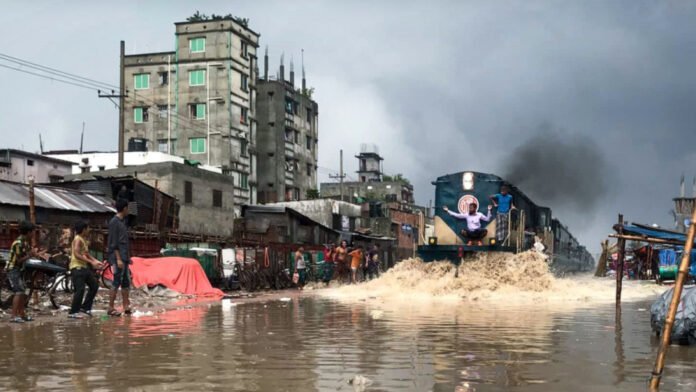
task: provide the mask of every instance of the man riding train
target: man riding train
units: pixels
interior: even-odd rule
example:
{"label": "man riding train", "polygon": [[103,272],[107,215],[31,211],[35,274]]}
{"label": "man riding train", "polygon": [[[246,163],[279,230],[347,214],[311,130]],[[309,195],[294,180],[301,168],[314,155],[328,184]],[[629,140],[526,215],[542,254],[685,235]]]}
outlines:
{"label": "man riding train", "polygon": [[461,231],[461,235],[468,239],[467,246],[472,246],[475,240],[478,246],[482,246],[482,240],[488,233],[487,229],[481,228],[481,221],[490,222],[491,216],[492,205],[488,205],[488,214],[484,215],[478,211],[478,205],[474,203],[470,203],[468,206],[468,214],[463,214],[450,211],[446,205],[442,208],[451,216],[457,219],[466,220],[467,227]]}

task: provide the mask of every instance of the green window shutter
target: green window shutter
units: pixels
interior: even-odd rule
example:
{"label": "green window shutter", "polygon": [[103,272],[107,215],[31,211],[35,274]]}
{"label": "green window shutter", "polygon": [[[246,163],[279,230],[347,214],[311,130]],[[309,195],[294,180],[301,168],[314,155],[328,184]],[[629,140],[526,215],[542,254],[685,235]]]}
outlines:
{"label": "green window shutter", "polygon": [[194,53],[199,52],[204,52],[205,50],[205,38],[195,38],[189,40],[190,52]]}
{"label": "green window shutter", "polygon": [[205,138],[192,138],[194,139],[190,139],[190,149],[192,154],[196,154],[205,153]]}
{"label": "green window shutter", "polygon": [[196,104],[196,119],[205,119],[206,117],[206,104]]}
{"label": "green window shutter", "polygon": [[135,74],[134,77],[134,83],[135,89],[148,89],[149,87],[149,74]]}
{"label": "green window shutter", "polygon": [[206,78],[205,70],[195,70],[189,72],[189,82],[190,86],[200,86],[205,85],[205,76]]}
{"label": "green window shutter", "polygon": [[137,123],[143,123],[143,108],[139,107],[135,107],[137,108],[134,108],[134,122]]}

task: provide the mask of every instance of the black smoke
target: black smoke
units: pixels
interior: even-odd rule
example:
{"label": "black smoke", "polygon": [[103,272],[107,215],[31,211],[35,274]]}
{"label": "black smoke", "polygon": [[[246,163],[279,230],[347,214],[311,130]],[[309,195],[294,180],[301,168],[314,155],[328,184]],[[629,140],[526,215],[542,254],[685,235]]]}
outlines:
{"label": "black smoke", "polygon": [[578,212],[591,210],[603,199],[607,192],[608,166],[599,146],[594,140],[584,135],[563,132],[548,125],[544,125],[538,128],[534,134],[511,152],[504,164],[504,178],[519,188],[538,204],[548,206],[555,210],[560,207],[578,209]]}

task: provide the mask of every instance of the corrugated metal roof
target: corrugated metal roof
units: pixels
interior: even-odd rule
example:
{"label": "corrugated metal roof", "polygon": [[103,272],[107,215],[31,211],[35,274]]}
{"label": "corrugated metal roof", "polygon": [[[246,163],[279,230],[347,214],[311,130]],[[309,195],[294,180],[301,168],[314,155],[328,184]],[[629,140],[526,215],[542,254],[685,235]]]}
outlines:
{"label": "corrugated metal roof", "polygon": [[[100,194],[84,192],[70,189],[53,187],[42,185],[35,185],[35,204],[36,208],[54,209],[85,212],[110,213],[114,213],[113,200]],[[24,184],[0,181],[0,204],[23,206],[29,207],[29,186]]]}

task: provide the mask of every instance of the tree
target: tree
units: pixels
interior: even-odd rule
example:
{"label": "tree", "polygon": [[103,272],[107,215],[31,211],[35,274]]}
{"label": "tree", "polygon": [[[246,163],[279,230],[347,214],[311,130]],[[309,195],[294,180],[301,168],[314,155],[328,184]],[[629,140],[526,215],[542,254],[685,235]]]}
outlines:
{"label": "tree", "polygon": [[319,196],[319,191],[316,189],[307,189],[306,194],[306,199],[311,200],[318,199],[320,195]]}
{"label": "tree", "polygon": [[209,18],[207,15],[200,13],[197,9],[196,12],[191,16],[186,19],[189,22],[193,22],[209,20]]}
{"label": "tree", "polygon": [[383,181],[386,182],[399,182],[408,185],[410,185],[410,181],[406,178],[400,173],[393,176],[387,175],[383,175]]}

